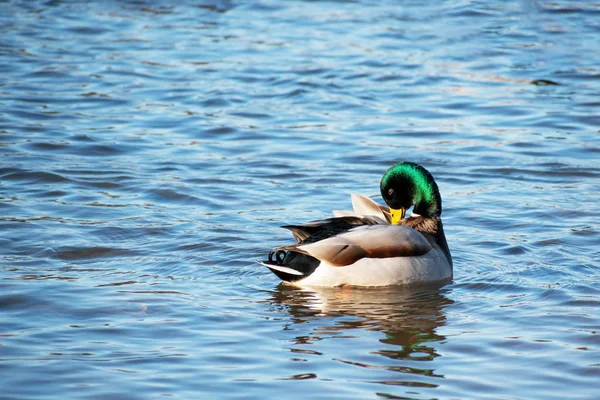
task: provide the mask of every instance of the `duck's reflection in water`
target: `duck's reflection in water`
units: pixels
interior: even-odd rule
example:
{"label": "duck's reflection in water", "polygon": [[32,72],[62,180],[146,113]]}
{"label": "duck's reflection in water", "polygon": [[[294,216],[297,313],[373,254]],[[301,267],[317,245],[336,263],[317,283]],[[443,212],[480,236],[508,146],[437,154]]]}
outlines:
{"label": "duck's reflection in water", "polygon": [[[354,287],[328,288],[298,288],[281,284],[272,294],[272,304],[283,307],[292,316],[282,329],[302,333],[295,336],[291,351],[295,353],[330,355],[334,361],[370,369],[416,374],[421,377],[417,382],[412,379],[394,379],[371,376],[378,383],[407,386],[434,387],[438,385],[430,380],[440,378],[428,364],[439,355],[435,347],[446,338],[437,332],[446,322],[444,308],[454,302],[446,296],[450,290],[442,285],[430,285],[411,288],[407,287],[362,288]],[[349,348],[344,344],[341,354],[337,345],[331,347],[322,342],[337,339],[358,339],[358,343],[348,342]],[[379,336],[370,332],[380,332]]]}

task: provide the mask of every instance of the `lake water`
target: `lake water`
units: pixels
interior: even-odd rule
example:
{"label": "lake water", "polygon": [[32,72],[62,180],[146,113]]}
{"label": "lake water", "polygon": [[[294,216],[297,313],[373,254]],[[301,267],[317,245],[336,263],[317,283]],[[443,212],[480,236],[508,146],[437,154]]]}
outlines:
{"label": "lake water", "polygon": [[[115,1],[0,1],[0,399],[115,398],[458,399],[598,399],[600,394],[600,4],[596,1],[328,1]],[[350,208],[350,192],[378,198],[379,178],[390,165],[403,160],[421,163],[435,176],[443,196],[445,229],[454,260],[454,281],[441,287],[301,290],[283,286],[271,272],[256,263],[272,248],[293,240],[281,225],[323,218],[333,210]]]}

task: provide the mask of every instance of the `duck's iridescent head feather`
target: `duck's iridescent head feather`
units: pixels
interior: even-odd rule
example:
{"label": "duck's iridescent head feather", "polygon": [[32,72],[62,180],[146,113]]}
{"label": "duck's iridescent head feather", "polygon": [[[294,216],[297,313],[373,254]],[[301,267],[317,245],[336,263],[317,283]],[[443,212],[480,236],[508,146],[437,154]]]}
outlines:
{"label": "duck's iridescent head feather", "polygon": [[382,197],[391,209],[407,209],[414,205],[413,212],[427,218],[440,216],[442,211],[441,197],[436,183],[431,174],[424,168],[416,163],[408,162],[403,162],[394,165],[386,171],[381,181],[380,188]]}

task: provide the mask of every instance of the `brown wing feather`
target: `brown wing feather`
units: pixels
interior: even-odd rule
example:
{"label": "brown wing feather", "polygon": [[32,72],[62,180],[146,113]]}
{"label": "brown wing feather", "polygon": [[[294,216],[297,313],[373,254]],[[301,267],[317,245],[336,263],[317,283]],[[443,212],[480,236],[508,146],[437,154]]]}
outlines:
{"label": "brown wing feather", "polygon": [[[345,266],[353,263],[364,257],[378,258],[407,257],[419,256],[427,253],[432,249],[431,245],[419,232],[407,227],[396,225],[369,225],[355,228],[335,236],[314,243],[293,245],[295,251],[299,251],[335,266]],[[291,246],[284,246],[291,250]]]}
{"label": "brown wing feather", "polygon": [[283,228],[290,230],[298,244],[312,235],[300,226],[283,226]]}

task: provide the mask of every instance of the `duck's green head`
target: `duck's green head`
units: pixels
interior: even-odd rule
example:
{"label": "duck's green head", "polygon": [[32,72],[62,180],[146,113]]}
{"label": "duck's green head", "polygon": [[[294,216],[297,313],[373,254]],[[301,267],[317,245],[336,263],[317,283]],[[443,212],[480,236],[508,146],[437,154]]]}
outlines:
{"label": "duck's green head", "polygon": [[408,162],[403,162],[393,166],[386,171],[381,181],[380,188],[382,197],[390,208],[392,220],[392,224],[398,224],[405,214],[407,209],[414,205],[413,214],[417,214],[427,218],[432,217],[440,217],[442,210],[441,197],[437,186],[431,174],[424,168],[416,163]]}

